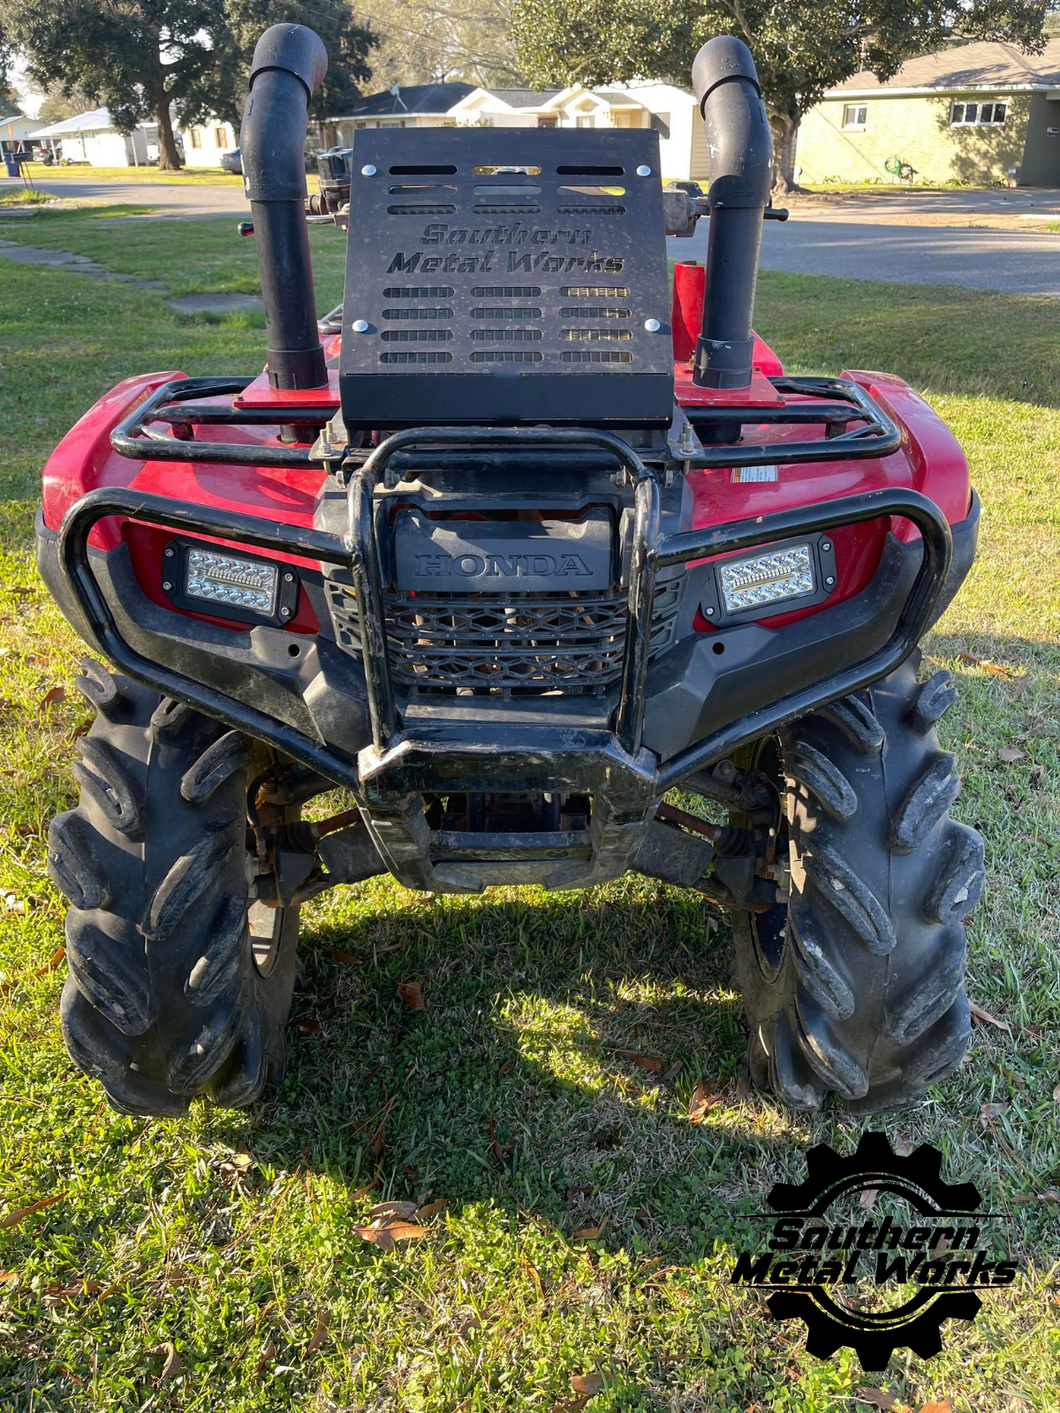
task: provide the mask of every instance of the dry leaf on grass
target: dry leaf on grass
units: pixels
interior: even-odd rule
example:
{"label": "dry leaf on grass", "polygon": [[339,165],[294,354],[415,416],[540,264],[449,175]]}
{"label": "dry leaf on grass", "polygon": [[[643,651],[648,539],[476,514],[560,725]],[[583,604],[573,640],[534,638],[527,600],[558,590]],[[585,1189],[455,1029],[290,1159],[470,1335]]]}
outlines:
{"label": "dry leaf on grass", "polygon": [[993,1102],[982,1105],[979,1112],[980,1121],[984,1127],[988,1125],[990,1121],[1006,1112],[1009,1107],[1008,1102]]}
{"label": "dry leaf on grass", "polygon": [[576,1240],[581,1239],[592,1240],[600,1238],[606,1229],[609,1223],[609,1216],[605,1216],[603,1220],[597,1225],[580,1228],[572,1233],[572,1239]]}
{"label": "dry leaf on grass", "polygon": [[425,1011],[426,1007],[423,998],[420,984],[415,982],[400,983],[397,988],[398,998],[410,1009],[416,1011]]}
{"label": "dry leaf on grass", "polygon": [[417,1204],[412,1201],[387,1201],[374,1205],[369,1212],[369,1216],[373,1219],[387,1218],[402,1219],[407,1219],[416,1214]]}
{"label": "dry leaf on grass", "polygon": [[256,1374],[260,1375],[264,1370],[270,1361],[276,1357],[277,1349],[274,1343],[269,1340],[264,1347],[258,1359],[255,1370]]}
{"label": "dry leaf on grass", "polygon": [[1025,753],[1018,748],[1012,747],[1007,747],[1000,750],[998,754],[999,758],[1003,763],[1008,764],[1014,763],[1025,758]]}
{"label": "dry leaf on grass", "polygon": [[425,1222],[449,1205],[449,1199],[436,1199],[416,1209],[415,1215],[421,1222]]}
{"label": "dry leaf on grass", "polygon": [[24,1207],[16,1209],[0,1218],[0,1229],[5,1229],[17,1225],[29,1216],[63,1199],[68,1194],[64,1191],[52,1196],[38,1200]]}
{"label": "dry leaf on grass", "polygon": [[1016,1203],[1022,1204],[1034,1202],[1060,1202],[1060,1190],[1054,1189],[1048,1189],[1041,1193],[1015,1196],[1012,1200]]}
{"label": "dry leaf on grass", "polygon": [[51,689],[40,699],[39,708],[43,710],[61,702],[65,699],[65,689],[61,686],[56,686]]}
{"label": "dry leaf on grass", "polygon": [[665,1062],[662,1057],[654,1055],[646,1055],[632,1050],[614,1046],[605,1046],[609,1053],[626,1060],[651,1073],[656,1073],[661,1070]]}
{"label": "dry leaf on grass", "polygon": [[1054,1101],[1060,1103],[1060,1084],[1057,1084],[1052,1091],[1052,1097]]}
{"label": "dry leaf on grass", "polygon": [[951,1413],[951,1402],[948,1398],[940,1401],[930,1401],[924,1404],[918,1413]]}
{"label": "dry leaf on grass", "polygon": [[24,915],[28,909],[25,901],[16,891],[8,889],[3,891],[1,895],[3,906],[6,911],[18,915]]}
{"label": "dry leaf on grass", "polygon": [[1015,675],[1015,671],[1012,667],[1002,664],[998,664],[963,651],[956,654],[959,659],[981,668],[988,674],[1011,678]]}
{"label": "dry leaf on grass", "polygon": [[745,1077],[741,1076],[738,1080],[735,1087],[735,1097],[742,1102],[749,1102],[753,1097],[753,1091],[748,1081]]}
{"label": "dry leaf on grass", "polygon": [[361,965],[360,958],[353,954],[336,947],[328,947],[325,951],[335,960],[346,965]]}
{"label": "dry leaf on grass", "polygon": [[866,1211],[871,1209],[877,1198],[879,1189],[875,1188],[864,1188],[858,1201],[859,1208]]}
{"label": "dry leaf on grass", "polygon": [[182,1369],[182,1362],[173,1342],[167,1341],[148,1352],[153,1356],[161,1356],[164,1360],[162,1368],[159,1376],[160,1382],[168,1382]]}
{"label": "dry leaf on grass", "polygon": [[715,1105],[725,1101],[725,1096],[711,1090],[704,1080],[700,1080],[693,1094],[689,1108],[689,1120],[693,1125],[702,1122],[708,1110]]}
{"label": "dry leaf on grass", "polygon": [[317,1317],[314,1332],[306,1348],[305,1354],[312,1355],[319,1351],[325,1340],[328,1327],[328,1314],[324,1311],[319,1311]]}
{"label": "dry leaf on grass", "polygon": [[856,1389],[855,1395],[858,1400],[878,1410],[892,1410],[896,1408],[896,1400],[894,1396],[884,1391],[868,1386],[861,1386]]}
{"label": "dry leaf on grass", "polygon": [[82,1278],[68,1285],[57,1284],[48,1287],[43,1297],[43,1304],[54,1306],[59,1303],[62,1299],[82,1295],[94,1295],[105,1289],[104,1285],[101,1281],[91,1278]]}
{"label": "dry leaf on grass", "polygon": [[301,1033],[306,1034],[314,1035],[323,1033],[324,1028],[320,1020],[315,1017],[305,1017],[298,1019],[295,1023],[297,1028]]}
{"label": "dry leaf on grass", "polygon": [[571,1387],[575,1393],[586,1399],[593,1397],[602,1390],[604,1382],[603,1378],[598,1372],[594,1371],[588,1374],[571,1376]]}
{"label": "dry leaf on grass", "polygon": [[376,1245],[383,1251],[393,1251],[397,1242],[423,1238],[430,1234],[430,1229],[425,1226],[398,1220],[392,1221],[378,1220],[367,1226],[359,1226],[354,1228],[355,1233],[367,1243]]}
{"label": "dry leaf on grass", "polygon": [[969,1006],[972,1019],[983,1025],[990,1025],[1003,1031],[1012,1036],[1011,1026],[1006,1022],[997,1018],[973,1001],[969,1001]]}

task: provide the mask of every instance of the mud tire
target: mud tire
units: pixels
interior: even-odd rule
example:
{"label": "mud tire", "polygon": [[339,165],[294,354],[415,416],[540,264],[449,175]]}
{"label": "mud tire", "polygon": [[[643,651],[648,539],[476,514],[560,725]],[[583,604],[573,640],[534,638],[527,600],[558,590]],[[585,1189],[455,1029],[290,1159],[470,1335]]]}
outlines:
{"label": "mud tire", "polygon": [[956,695],[945,672],[918,683],[919,654],[873,687],[796,722],[757,748],[756,765],[776,770],[782,787],[792,870],[790,900],[763,913],[735,914],[736,968],[750,1025],[749,1068],[753,1080],[796,1109],[817,1109],[831,1092],[853,1112],[875,1112],[906,1107],[959,1066],[967,1045],[970,1017],[964,986],[966,939],[964,921],[980,898],[984,884],[983,845],[979,833],[949,817],[960,788],[953,757],[940,749],[934,725]]}
{"label": "mud tire", "polygon": [[74,769],[81,788],[78,806],[54,819],[49,831],[48,872],[70,903],[65,925],[69,973],[62,996],[61,1017],[66,1048],[81,1070],[101,1082],[112,1105],[124,1113],[173,1116],[185,1113],[194,1096],[205,1096],[221,1107],[244,1107],[282,1075],[285,1061],[285,1029],[296,973],[298,909],[266,910],[248,905],[246,786],[254,749],[247,739],[180,704],[87,662],[78,684],[98,712]]}

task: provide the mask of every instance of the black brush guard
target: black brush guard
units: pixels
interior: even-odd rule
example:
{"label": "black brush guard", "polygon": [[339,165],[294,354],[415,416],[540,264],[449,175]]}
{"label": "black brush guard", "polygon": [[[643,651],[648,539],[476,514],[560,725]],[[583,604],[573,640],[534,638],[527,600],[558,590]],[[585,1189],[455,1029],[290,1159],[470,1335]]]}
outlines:
{"label": "black brush guard", "polygon": [[[98,489],[82,497],[65,515],[59,535],[58,565],[88,628],[88,642],[127,675],[265,742],[360,795],[374,840],[392,872],[407,885],[435,891],[478,891],[489,882],[541,881],[542,853],[552,858],[547,886],[579,886],[615,876],[630,867],[659,799],[682,780],[757,738],[892,671],[912,652],[928,624],[952,558],[951,528],[935,504],[916,491],[892,488],[666,537],[660,531],[660,477],[625,441],[604,430],[542,427],[497,429],[440,427],[401,430],[347,466],[348,535],[338,536],[125,489]],[[632,482],[635,510],[619,703],[613,722],[574,731],[549,724],[504,727],[502,740],[456,721],[400,729],[389,664],[379,564],[378,522],[372,511],[374,487],[411,447],[460,448],[464,456],[501,450],[589,450],[613,458]],[[762,705],[662,762],[641,744],[654,584],[657,569],[882,517],[903,517],[918,527],[923,556],[889,640],[869,657],[842,666],[809,686]],[[111,515],[345,567],[351,571],[361,614],[363,659],[372,739],[355,762],[268,714],[138,653],[122,636],[89,562],[88,536],[99,520]],[[468,864],[431,856],[433,844],[423,816],[422,792],[585,792],[595,796],[588,855],[568,840],[468,835]],[[726,467],[884,456],[899,446],[899,430],[860,386],[841,379],[774,379],[780,391],[837,399],[826,409],[833,424],[861,420],[865,425],[812,442],[707,447],[696,455],[697,466]],[[254,460],[256,464],[302,464],[307,453],[294,448],[251,448],[146,434],[145,422],[243,421],[243,414],[187,405],[186,398],[238,391],[242,379],[189,379],[160,387],[114,430],[114,448],[138,459]],[[763,409],[697,411],[697,420],[761,422]],[[296,409],[298,421],[322,420],[329,409]]]}

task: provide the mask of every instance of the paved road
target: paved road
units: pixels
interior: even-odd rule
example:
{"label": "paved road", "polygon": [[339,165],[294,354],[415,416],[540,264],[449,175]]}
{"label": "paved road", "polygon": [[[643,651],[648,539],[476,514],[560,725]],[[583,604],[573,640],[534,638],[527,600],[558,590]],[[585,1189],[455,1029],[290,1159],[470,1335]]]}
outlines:
{"label": "paved road", "polygon": [[[216,215],[225,215],[243,219],[249,217],[249,205],[240,187],[233,185],[181,185],[174,183],[125,182],[92,180],[87,178],[46,180],[35,182],[38,189],[60,197],[76,200],[91,198],[96,201],[103,199],[114,204],[134,204],[154,206],[165,216],[198,217]],[[22,184],[12,179],[0,179],[0,192],[16,188]]]}
{"label": "paved road", "polygon": [[[766,223],[761,264],[764,269],[906,283],[943,283],[1018,294],[1060,297],[1060,236],[933,226],[911,226],[814,219],[793,215],[787,222]],[[693,238],[667,241],[671,258],[704,260],[706,245],[705,222]]]}
{"label": "paved road", "polygon": [[[928,225],[904,226],[892,222],[907,210],[966,217],[973,212],[1028,211],[1040,216],[1060,212],[1060,193],[1015,191],[976,193],[957,192],[892,194],[861,193],[819,206],[803,206],[787,223],[767,222],[763,244],[762,268],[908,283],[944,283],[1014,293],[1060,297],[1060,236]],[[183,186],[163,183],[96,181],[87,178],[40,183],[43,189],[75,199],[86,197],[154,206],[167,216],[187,217],[213,215],[244,219],[250,211],[240,188],[229,186]],[[693,239],[667,241],[672,258],[704,259],[707,227],[703,222]],[[0,180],[0,190],[16,183]]]}

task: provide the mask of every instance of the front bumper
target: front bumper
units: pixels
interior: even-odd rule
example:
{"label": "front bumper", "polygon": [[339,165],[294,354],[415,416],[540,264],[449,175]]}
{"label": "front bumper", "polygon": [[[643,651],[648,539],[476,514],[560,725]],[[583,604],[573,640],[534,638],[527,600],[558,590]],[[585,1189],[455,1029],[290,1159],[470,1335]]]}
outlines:
{"label": "front bumper", "polygon": [[[491,883],[541,882],[550,887],[583,886],[619,876],[635,863],[658,801],[682,779],[785,723],[889,673],[904,660],[956,592],[974,557],[979,507],[974,494],[967,518],[951,527],[934,504],[914,491],[887,489],[701,531],[661,534],[658,483],[622,442],[606,433],[588,433],[622,461],[634,482],[635,514],[623,672],[611,718],[597,723],[552,712],[544,702],[505,722],[455,711],[447,718],[397,720],[382,623],[377,526],[371,512],[374,466],[357,470],[349,487],[349,536],[342,537],[118,489],[91,491],[70,509],[57,536],[38,521],[38,562],[47,586],[84,640],[125,674],[246,732],[357,793],[377,848],[392,873],[409,886],[434,891],[477,891]],[[87,546],[92,526],[109,514],[345,567],[353,573],[364,615],[363,674],[351,687],[348,657],[326,638],[307,639],[296,664],[288,657],[289,634],[263,627],[239,634],[174,614],[151,602],[140,589],[123,546],[104,555]],[[649,668],[647,645],[656,570],[883,516],[906,517],[922,536],[910,544],[888,535],[877,572],[863,593],[774,631],[750,623],[719,634],[692,634]],[[565,836],[470,836],[462,850],[432,835],[424,816],[424,793],[518,791],[584,792],[594,799],[588,838],[575,842]]]}

